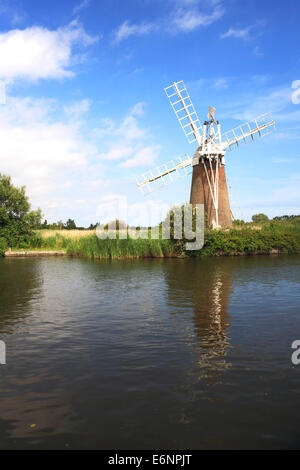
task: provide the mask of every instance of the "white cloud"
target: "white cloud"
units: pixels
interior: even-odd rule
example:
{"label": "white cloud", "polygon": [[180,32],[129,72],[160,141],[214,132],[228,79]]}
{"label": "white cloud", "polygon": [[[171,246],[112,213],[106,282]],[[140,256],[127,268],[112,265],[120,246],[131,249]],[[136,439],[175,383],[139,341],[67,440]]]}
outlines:
{"label": "white cloud", "polygon": [[104,159],[111,160],[115,160],[125,158],[133,154],[133,148],[123,143],[119,143],[119,144],[112,145],[110,149],[107,153],[100,154],[100,157]]}
{"label": "white cloud", "polygon": [[36,99],[29,98],[31,97],[17,98],[10,97],[7,101],[7,106],[0,106],[0,126],[3,125],[4,127],[9,123],[13,122],[17,125],[22,125],[29,124],[41,121],[47,118],[50,114],[55,108],[56,104],[55,100],[48,99],[44,98]]}
{"label": "white cloud", "polygon": [[130,24],[128,20],[125,20],[121,25],[115,32],[114,36],[114,43],[118,43],[126,39],[131,36],[142,36],[148,34],[158,28],[154,23],[147,23],[145,22],[138,25],[139,24]]}
{"label": "white cloud", "polygon": [[[275,113],[281,113],[290,103],[290,89],[286,87],[281,87],[283,88],[269,89],[258,92],[256,88],[250,90],[245,94],[241,96],[240,101],[231,99],[226,106],[228,111],[222,114],[226,117],[231,117],[238,120],[247,121],[260,114],[263,114],[269,112]],[[284,120],[285,117],[292,122],[294,113],[290,112],[286,116],[282,115],[276,114],[277,119]],[[299,114],[295,116],[295,120],[299,118]]]}
{"label": "white cloud", "polygon": [[52,115],[54,104],[52,100],[35,100],[31,98],[10,98],[6,106],[0,108],[0,137],[2,144],[0,150],[1,172],[11,175],[15,184],[20,185],[26,185],[30,199],[34,206],[40,205],[43,209],[48,204],[53,204],[63,186],[68,182],[74,183],[74,179],[83,173],[91,161],[97,159],[98,151],[95,146],[81,137],[79,127],[76,122],[56,119]]}
{"label": "white cloud", "polygon": [[145,137],[147,132],[146,130],[140,128],[135,117],[131,115],[125,117],[119,128],[115,131],[116,134],[121,136],[127,139],[128,140],[135,140],[140,139]]}
{"label": "white cloud", "polygon": [[129,168],[147,166],[153,165],[158,157],[161,149],[159,145],[149,144],[150,135],[147,130],[142,128],[138,120],[144,113],[144,109],[147,103],[139,102],[134,105],[128,114],[124,117],[119,125],[115,122],[108,118],[101,120],[104,126],[104,130],[100,128],[92,130],[94,137],[104,139],[104,144],[107,150],[99,155],[102,160],[124,160],[118,165],[122,168]]}
{"label": "white cloud", "polygon": [[104,195],[118,192],[122,188],[123,193],[138,195],[131,168],[152,165],[158,156],[160,147],[151,142],[151,137],[146,130],[141,127],[140,119],[143,113],[145,103],[136,103],[119,123],[109,118],[102,119],[100,128],[86,133],[81,132],[88,125],[90,101],[84,99],[67,105],[52,99],[17,98],[9,97],[6,106],[0,107],[0,137],[2,144],[0,149],[1,173],[11,175],[14,184],[20,186],[24,185],[33,207],[41,207],[47,221],[65,220],[70,217],[81,225],[87,225],[98,220],[96,210],[99,201]]}
{"label": "white cloud", "polygon": [[146,103],[144,102],[139,102],[134,105],[134,106],[131,110],[131,115],[136,116],[140,116],[144,114],[145,110]]}
{"label": "white cloud", "polygon": [[114,42],[119,43],[131,36],[143,36],[155,31],[163,30],[171,34],[177,33],[182,31],[187,32],[192,31],[199,27],[209,26],[223,16],[225,12],[224,8],[222,6],[222,0],[208,0],[200,2],[206,11],[199,11],[198,5],[199,7],[200,0],[174,0],[175,5],[171,12],[167,18],[159,18],[152,22],[145,21],[139,24],[131,24],[128,20],[124,21],[114,33]]}
{"label": "white cloud", "polygon": [[100,120],[100,126],[92,130],[92,135],[97,139],[102,139],[107,135],[112,134],[115,127],[115,124],[113,120],[107,117]]}
{"label": "white cloud", "polygon": [[175,0],[177,4],[184,5],[184,4],[187,5],[194,5],[199,3],[199,0]]}
{"label": "white cloud", "polygon": [[68,106],[64,106],[64,109],[65,113],[73,119],[78,119],[90,109],[91,102],[87,99],[83,99],[74,103],[73,104]]}
{"label": "white cloud", "polygon": [[225,33],[221,34],[221,39],[232,37],[240,39],[246,40],[249,38],[249,34],[250,30],[254,27],[251,25],[243,29],[237,29],[231,28]]}
{"label": "white cloud", "polygon": [[88,7],[90,3],[90,0],[82,0],[78,5],[74,7],[73,11],[73,15],[75,15],[81,11],[82,10]]}
{"label": "white cloud", "polygon": [[127,168],[138,167],[149,166],[154,165],[154,164],[160,153],[161,147],[160,145],[156,145],[152,146],[148,146],[143,148],[136,152],[135,156],[132,158],[120,164],[121,168]]}
{"label": "white cloud", "polygon": [[223,16],[225,12],[222,6],[217,2],[214,7],[211,13],[200,12],[196,7],[187,9],[183,8],[179,8],[173,15],[173,19],[172,23],[177,31],[191,31],[199,27],[209,26]]}
{"label": "white cloud", "polygon": [[214,86],[216,88],[223,89],[228,87],[227,82],[225,78],[220,78],[215,81]]}
{"label": "white cloud", "polygon": [[67,26],[53,31],[40,27],[32,27],[21,30],[17,29],[4,33],[0,33],[0,78],[9,82],[17,80],[35,81],[39,79],[55,79],[67,77],[72,77],[74,73],[71,68],[74,63],[74,48],[77,46],[88,46],[94,43],[98,39],[87,34],[84,29],[77,21],[73,21]]}

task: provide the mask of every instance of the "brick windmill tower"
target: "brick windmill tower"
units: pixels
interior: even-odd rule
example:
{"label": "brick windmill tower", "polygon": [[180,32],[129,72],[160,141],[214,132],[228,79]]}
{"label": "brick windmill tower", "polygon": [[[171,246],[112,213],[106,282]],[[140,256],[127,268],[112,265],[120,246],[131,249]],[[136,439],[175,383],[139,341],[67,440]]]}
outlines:
{"label": "brick windmill tower", "polygon": [[197,148],[192,158],[185,155],[149,171],[137,178],[137,184],[144,195],[148,194],[190,173],[192,168],[192,179],[190,197],[190,204],[203,204],[208,228],[224,228],[232,226],[232,221],[225,170],[225,154],[242,144],[252,140],[256,137],[261,137],[275,130],[275,122],[269,112],[229,131],[222,135],[219,121],[215,121],[215,108],[210,106],[206,121],[201,125],[198,117],[184,83],[180,81],[174,83],[165,89],[166,94],[189,143],[197,143]]}

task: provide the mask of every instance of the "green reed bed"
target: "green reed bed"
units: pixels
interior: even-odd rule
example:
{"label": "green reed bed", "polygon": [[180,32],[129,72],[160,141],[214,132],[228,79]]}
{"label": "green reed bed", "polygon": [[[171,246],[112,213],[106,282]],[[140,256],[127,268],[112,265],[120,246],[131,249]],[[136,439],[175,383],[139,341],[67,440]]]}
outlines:
{"label": "green reed bed", "polygon": [[263,226],[260,230],[253,229],[249,226],[241,229],[221,230],[205,230],[205,242],[203,248],[197,251],[185,251],[185,240],[175,240],[132,238],[124,239],[100,239],[95,234],[82,237],[71,237],[63,236],[57,233],[53,236],[43,237],[37,234],[24,246],[19,246],[14,249],[43,250],[64,250],[69,256],[78,256],[97,259],[146,258],[179,257],[220,256],[237,255],[279,253],[300,253],[300,224],[282,223],[271,223]]}
{"label": "green reed bed", "polygon": [[90,258],[101,259],[135,258],[158,257],[167,257],[172,255],[172,247],[173,243],[169,240],[130,239],[100,239],[95,235],[93,235],[88,237],[68,240],[66,251],[68,255],[75,256],[82,256]]}
{"label": "green reed bed", "polygon": [[23,250],[21,249],[28,250],[66,250],[68,243],[68,239],[58,234],[44,238],[37,234],[33,235],[26,243],[24,242],[16,247],[12,247],[12,250]]}

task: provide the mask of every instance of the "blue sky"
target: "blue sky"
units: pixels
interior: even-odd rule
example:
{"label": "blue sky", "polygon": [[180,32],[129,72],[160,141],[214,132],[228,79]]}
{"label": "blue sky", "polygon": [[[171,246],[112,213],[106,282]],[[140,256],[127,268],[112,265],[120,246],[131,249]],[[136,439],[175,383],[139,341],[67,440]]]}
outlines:
{"label": "blue sky", "polygon": [[277,123],[277,132],[227,154],[226,166],[233,212],[236,218],[250,219],[252,214],[262,211],[270,216],[300,213],[300,93],[299,2],[295,0],[281,2],[265,0],[67,0],[61,1],[12,0],[0,2],[0,79],[6,90],[6,102],[0,106],[0,172],[11,175],[15,184],[25,185],[33,207],[40,207],[48,221],[72,218],[81,226],[105,219],[104,209],[112,201],[127,201],[130,206],[131,222],[145,223],[145,204],[157,219],[169,206],[189,201],[190,176],[144,199],[135,186],[135,176],[184,153],[193,154],[195,146],[188,144],[162,89],[175,81],[184,80],[201,121],[205,119],[208,105],[213,105],[224,132],[264,112],[271,111]]}

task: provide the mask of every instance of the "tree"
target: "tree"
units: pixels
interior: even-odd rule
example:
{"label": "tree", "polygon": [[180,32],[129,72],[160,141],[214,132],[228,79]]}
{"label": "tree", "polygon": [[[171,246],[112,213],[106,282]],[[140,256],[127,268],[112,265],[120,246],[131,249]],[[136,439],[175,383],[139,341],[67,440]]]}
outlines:
{"label": "tree", "polygon": [[300,215],[285,215],[281,216],[277,216],[273,218],[273,220],[278,221],[284,220],[282,221],[289,220],[293,220],[297,219],[296,220],[300,218]]}
{"label": "tree", "polygon": [[10,177],[0,173],[0,237],[6,240],[7,245],[11,247],[16,246],[20,247],[25,245],[34,234],[33,230],[41,228],[41,219],[42,215],[40,209],[34,211],[30,210],[30,204],[25,193],[25,187],[23,186],[19,188],[13,185]]}
{"label": "tree", "polygon": [[235,219],[233,222],[233,226],[241,226],[245,225],[245,221],[241,219]]}
{"label": "tree", "polygon": [[269,220],[268,216],[262,213],[258,214],[256,214],[252,216],[252,221],[255,223],[263,223],[268,221]]}
{"label": "tree", "polygon": [[76,229],[76,225],[74,220],[72,219],[68,219],[64,226],[66,228],[64,229],[71,230]]}

